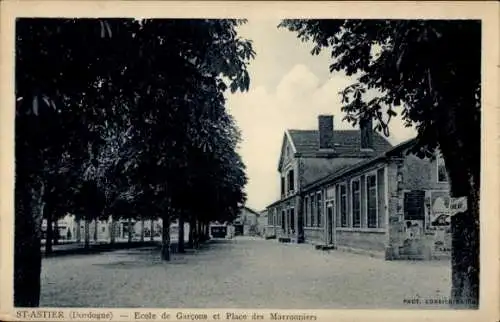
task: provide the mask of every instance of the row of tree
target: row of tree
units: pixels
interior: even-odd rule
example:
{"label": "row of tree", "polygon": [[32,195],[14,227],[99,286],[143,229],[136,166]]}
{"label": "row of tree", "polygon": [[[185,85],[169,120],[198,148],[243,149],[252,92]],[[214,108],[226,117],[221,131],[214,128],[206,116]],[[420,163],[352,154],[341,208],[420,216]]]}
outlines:
{"label": "row of tree", "polygon": [[[14,306],[39,306],[41,255],[41,223],[44,216],[49,224],[67,213],[74,214],[88,226],[90,221],[107,218],[163,219],[162,259],[170,260],[169,230],[171,219],[178,219],[180,228],[185,221],[191,223],[192,244],[207,234],[209,221],[231,221],[246,198],[243,188],[247,180],[243,163],[236,151],[240,135],[231,116],[226,112],[224,92],[229,89],[234,92],[248,90],[250,80],[246,67],[255,54],[249,41],[237,37],[236,27],[245,21],[234,20],[170,19],[164,20],[108,19],[19,19],[16,24],[16,143]],[[185,240],[182,228],[178,240]]]}

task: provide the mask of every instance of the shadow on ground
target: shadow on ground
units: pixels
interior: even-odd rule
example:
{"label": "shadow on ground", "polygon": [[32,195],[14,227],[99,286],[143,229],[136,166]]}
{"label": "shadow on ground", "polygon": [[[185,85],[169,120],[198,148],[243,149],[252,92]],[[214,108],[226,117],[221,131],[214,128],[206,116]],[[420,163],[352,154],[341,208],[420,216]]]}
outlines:
{"label": "shadow on ground", "polygon": [[120,260],[109,263],[96,263],[92,265],[112,269],[133,269],[143,267],[150,267],[153,265],[179,265],[196,263],[201,261],[203,257],[198,257],[196,256],[204,255],[218,245],[225,244],[230,244],[234,242],[230,240],[210,240],[202,244],[200,244],[198,248],[187,248],[182,252],[178,252],[177,244],[171,245],[171,257],[170,261],[163,261],[161,258],[161,244],[157,243],[148,247],[129,249],[114,253],[115,258],[124,258]]}
{"label": "shadow on ground", "polygon": [[[142,242],[134,242],[136,241],[128,243],[118,243],[112,244],[108,243],[96,244],[89,245],[89,247],[87,248],[80,244],[65,248],[57,249],[53,249],[51,253],[47,253],[43,252],[44,257],[53,257],[73,255],[81,255],[96,254],[100,253],[126,249],[146,247],[156,246],[159,243],[154,241]],[[172,244],[171,247],[176,249],[177,248],[176,244]]]}

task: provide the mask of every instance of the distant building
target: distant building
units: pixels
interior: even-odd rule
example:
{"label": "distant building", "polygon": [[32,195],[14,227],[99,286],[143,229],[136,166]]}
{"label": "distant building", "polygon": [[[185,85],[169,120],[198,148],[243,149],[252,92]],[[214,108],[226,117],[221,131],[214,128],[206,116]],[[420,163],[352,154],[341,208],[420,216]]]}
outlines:
{"label": "distant building", "polygon": [[263,238],[266,234],[266,228],[268,224],[268,213],[267,209],[260,211],[260,213],[258,219],[258,232],[259,236],[263,236]]}
{"label": "distant building", "polygon": [[234,229],[235,231],[235,235],[239,235],[252,236],[258,235],[259,230],[258,225],[258,219],[260,215],[257,211],[245,206],[241,208],[239,213],[237,217],[233,222]]}
{"label": "distant building", "polygon": [[[62,219],[57,220],[57,225],[53,222],[54,236],[59,232],[58,239],[71,241],[84,240],[85,228],[85,221],[80,219],[80,229],[78,229],[78,222],[74,214],[66,214]],[[140,238],[143,227],[140,220],[138,221],[132,219],[130,222],[125,219],[115,219],[114,226],[114,237],[117,239],[128,239],[128,230],[130,225],[132,232],[132,238],[136,239]],[[97,220],[97,226],[95,220],[89,221],[89,236],[92,241],[96,236],[98,241],[109,241],[111,238],[112,217],[111,216],[106,220]],[[145,238],[149,238],[152,232],[153,236],[161,236],[162,230],[162,224],[161,219],[152,221],[150,220],[144,220],[144,234]],[[45,239],[47,227],[47,219],[42,220],[42,231],[43,239]],[[171,232],[175,234],[177,227],[177,223],[172,223]],[[187,235],[189,231],[189,224],[185,233]]]}
{"label": "distant building", "polygon": [[407,153],[416,141],[411,140],[394,147],[371,128],[371,122],[362,123],[359,131],[333,131],[333,118],[326,116],[319,116],[319,131],[303,131],[289,130],[285,134],[279,168],[281,175],[281,199],[268,206],[268,227],[265,234],[275,234],[281,241],[304,242],[335,248],[343,247],[368,251],[385,252],[386,258],[428,258],[450,252],[449,216],[446,209],[449,202],[449,188],[443,161],[437,154],[434,160],[423,160]]}

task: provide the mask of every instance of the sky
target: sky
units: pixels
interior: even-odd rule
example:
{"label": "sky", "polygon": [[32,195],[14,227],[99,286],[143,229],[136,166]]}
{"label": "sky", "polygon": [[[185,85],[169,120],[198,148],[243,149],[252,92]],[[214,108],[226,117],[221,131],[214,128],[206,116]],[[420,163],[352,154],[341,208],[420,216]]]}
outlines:
{"label": "sky", "polygon": [[[233,115],[242,135],[242,142],[238,149],[247,169],[248,183],[245,188],[247,195],[247,206],[260,211],[273,202],[279,199],[279,174],[277,169],[283,136],[286,129],[317,129],[317,117],[321,114],[329,114],[334,116],[334,129],[355,129],[341,118],[346,115],[341,110],[340,91],[356,80],[341,74],[330,74],[328,69],[330,62],[329,53],[325,51],[318,56],[311,55],[312,44],[301,42],[294,33],[282,28],[276,28],[280,20],[249,20],[248,23],[238,28],[239,36],[252,40],[256,56],[248,68],[251,79],[249,92],[228,94],[227,99],[228,112]],[[390,125],[391,137],[387,138],[393,145],[416,136],[414,128],[405,128],[399,119],[392,119]]]}

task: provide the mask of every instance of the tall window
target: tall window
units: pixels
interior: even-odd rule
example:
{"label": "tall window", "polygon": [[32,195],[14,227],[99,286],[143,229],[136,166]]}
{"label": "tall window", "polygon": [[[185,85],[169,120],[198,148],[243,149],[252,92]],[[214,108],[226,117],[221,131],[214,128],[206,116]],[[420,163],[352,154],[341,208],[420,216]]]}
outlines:
{"label": "tall window", "polygon": [[326,196],[325,200],[331,200],[335,198],[335,189],[332,185],[332,187],[329,187],[326,192]]}
{"label": "tall window", "polygon": [[351,181],[351,189],[352,197],[351,195],[352,205],[352,213],[353,227],[360,227],[361,225],[361,199],[360,195],[361,193],[360,184],[360,180],[358,179],[354,179],[356,180]]}
{"label": "tall window", "polygon": [[307,195],[304,199],[304,203],[305,221],[305,226],[308,227],[310,223],[310,219],[309,204],[309,198]]}
{"label": "tall window", "polygon": [[368,228],[377,228],[377,183],[376,174],[366,176],[367,194],[367,222]]}
{"label": "tall window", "polygon": [[294,191],[294,170],[290,170],[288,173],[288,191]]}
{"label": "tall window", "polygon": [[347,191],[346,186],[347,185],[344,184],[340,185],[340,211],[341,223],[341,227],[346,227],[348,226],[347,215]]}
{"label": "tall window", "polygon": [[282,210],[281,213],[281,227],[284,231],[285,229],[285,219],[286,213],[285,215],[285,210]]}
{"label": "tall window", "polygon": [[441,154],[439,154],[436,160],[437,164],[437,178],[438,182],[448,182],[448,179],[445,165],[444,160]]}
{"label": "tall window", "polygon": [[312,194],[310,199],[311,211],[311,223],[310,221],[311,226],[315,226],[315,217],[316,213],[315,200],[315,196],[313,195]]}
{"label": "tall window", "polygon": [[290,210],[289,216],[290,214],[290,226],[289,228],[291,232],[295,232],[295,210],[296,209],[292,208]]}
{"label": "tall window", "polygon": [[285,178],[283,177],[281,177],[281,196],[284,196],[285,192]]}
{"label": "tall window", "polygon": [[320,227],[321,227],[322,223],[323,207],[322,206],[322,196],[321,192],[317,194],[317,215],[318,213],[317,222],[317,226]]}

